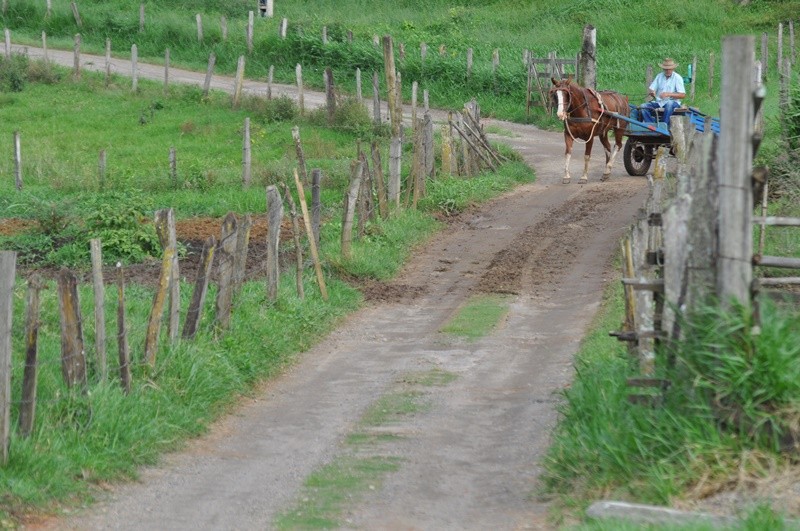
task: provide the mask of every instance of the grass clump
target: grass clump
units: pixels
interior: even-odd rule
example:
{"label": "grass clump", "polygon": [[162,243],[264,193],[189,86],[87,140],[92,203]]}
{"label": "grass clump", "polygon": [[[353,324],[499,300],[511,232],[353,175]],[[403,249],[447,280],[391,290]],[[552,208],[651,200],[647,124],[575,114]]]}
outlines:
{"label": "grass clump", "polygon": [[752,319],[748,310],[741,308],[726,312],[711,306],[700,311],[684,324],[686,339],[668,353],[662,352],[663,360],[675,359],[674,367],[663,363],[656,374],[673,382],[659,407],[652,408],[628,403],[627,378],[638,376],[637,366],[617,340],[608,336],[607,331],[616,328],[623,313],[621,290],[616,286],[610,293],[590,335],[584,341],[576,361],[574,384],[564,392],[562,419],[555,431],[554,442],[545,460],[544,490],[558,495],[562,507],[581,510],[592,499],[619,499],[667,505],[686,496],[703,497],[739,486],[744,487],[790,461],[796,447],[784,443],[795,440],[800,392],[796,377],[800,367],[797,346],[800,339],[800,315],[766,302],[762,308],[762,330],[760,335],[751,335]]}
{"label": "grass clump", "polygon": [[509,297],[502,295],[479,295],[471,298],[442,329],[443,332],[463,337],[473,341],[490,333],[508,312],[508,305]]}

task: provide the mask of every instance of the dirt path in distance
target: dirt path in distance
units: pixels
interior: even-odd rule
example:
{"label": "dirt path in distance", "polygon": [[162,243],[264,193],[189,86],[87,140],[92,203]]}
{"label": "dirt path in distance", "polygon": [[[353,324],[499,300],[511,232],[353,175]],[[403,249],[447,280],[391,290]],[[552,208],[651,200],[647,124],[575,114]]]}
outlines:
{"label": "dirt path in distance", "polygon": [[[277,515],[295,504],[307,475],[349,450],[345,441],[369,406],[401,384],[406,376],[436,369],[454,376],[451,382],[425,390],[429,407],[390,426],[399,436],[381,446],[379,452],[399,458],[399,470],[387,475],[383,483],[346,509],[346,526],[359,529],[424,530],[547,529],[546,507],[534,500],[539,464],[555,422],[557,393],[571,382],[573,356],[601,300],[603,288],[615,276],[610,263],[621,237],[645,199],[646,180],[626,176],[619,160],[609,182],[599,183],[602,154],[597,148],[588,185],[563,185],[563,135],[514,124],[488,121],[513,135],[495,138],[513,146],[537,172],[537,182],[517,188],[451,224],[414,255],[399,277],[383,288],[407,295],[369,304],[299,360],[286,374],[267,384],[230,415],[217,422],[207,436],[191,442],[186,451],[166,456],[161,467],[144,469],[138,482],[113,486],[96,505],[79,514],[32,525],[38,529],[269,529]],[[490,335],[471,343],[442,333],[440,329],[474,293],[510,293],[510,310],[500,326]],[[171,80],[202,84],[203,74],[171,69]],[[161,67],[139,64],[140,76],[164,79]],[[213,87],[230,90],[233,80],[216,75]],[[306,93],[306,105],[322,104],[322,95]],[[266,85],[248,81],[244,90],[259,93]],[[127,62],[114,59],[117,72],[129,72]],[[101,69],[103,58],[83,59]],[[71,64],[72,53],[63,52],[65,64]],[[582,157],[576,152],[574,174]]]}

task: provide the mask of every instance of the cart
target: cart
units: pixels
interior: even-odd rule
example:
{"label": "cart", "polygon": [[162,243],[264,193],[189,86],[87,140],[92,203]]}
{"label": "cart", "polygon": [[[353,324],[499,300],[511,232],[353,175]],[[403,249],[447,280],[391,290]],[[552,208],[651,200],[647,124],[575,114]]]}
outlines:
{"label": "cart", "polygon": [[[625,134],[627,138],[623,153],[624,166],[628,174],[632,176],[646,176],[659,146],[671,147],[672,138],[666,123],[660,120],[661,116],[661,109],[652,110],[656,116],[656,123],[642,121],[642,112],[640,107],[630,104],[630,116],[625,116],[615,113],[610,113],[613,117],[627,121],[627,128]],[[673,112],[673,116],[688,116],[692,124],[698,132],[704,132],[708,126],[714,134],[719,135],[720,125],[719,118],[709,116],[693,107],[679,107]]]}

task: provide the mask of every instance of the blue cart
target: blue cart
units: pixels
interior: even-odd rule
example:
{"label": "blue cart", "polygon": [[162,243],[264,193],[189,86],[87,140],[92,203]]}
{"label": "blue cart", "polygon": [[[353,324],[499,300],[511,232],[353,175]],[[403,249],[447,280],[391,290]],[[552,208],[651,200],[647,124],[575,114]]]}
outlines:
{"label": "blue cart", "polygon": [[[626,171],[630,176],[641,176],[646,175],[656,154],[658,147],[663,146],[671,147],[672,139],[666,123],[661,120],[661,112],[656,108],[656,123],[642,121],[641,107],[629,105],[630,111],[629,117],[611,112],[611,115],[627,122],[627,128],[625,133],[627,140],[624,147],[623,158]],[[688,116],[691,124],[695,127],[698,132],[704,132],[708,126],[714,134],[719,134],[720,126],[719,118],[709,116],[692,107],[680,107],[673,112],[673,116]]]}

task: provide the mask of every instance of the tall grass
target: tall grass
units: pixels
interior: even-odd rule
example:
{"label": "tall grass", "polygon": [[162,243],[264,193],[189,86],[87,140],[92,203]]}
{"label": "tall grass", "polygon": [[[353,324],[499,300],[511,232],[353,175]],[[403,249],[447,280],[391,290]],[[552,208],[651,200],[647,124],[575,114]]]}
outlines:
{"label": "tall grass", "polygon": [[766,477],[779,463],[788,464],[792,458],[779,453],[796,435],[800,392],[797,384],[800,313],[763,302],[761,335],[751,335],[752,316],[743,308],[728,312],[712,307],[703,308],[685,326],[686,340],[675,344],[671,353],[677,361],[674,367],[661,366],[658,375],[673,382],[661,406],[653,408],[628,403],[627,378],[639,375],[635,364],[624,348],[606,332],[617,327],[622,314],[621,290],[614,287],[592,334],[586,338],[577,357],[575,383],[564,394],[563,415],[546,460],[545,489],[559,494],[564,503],[582,508],[592,499],[613,498],[667,504],[688,495],[707,496],[753,478]]}

